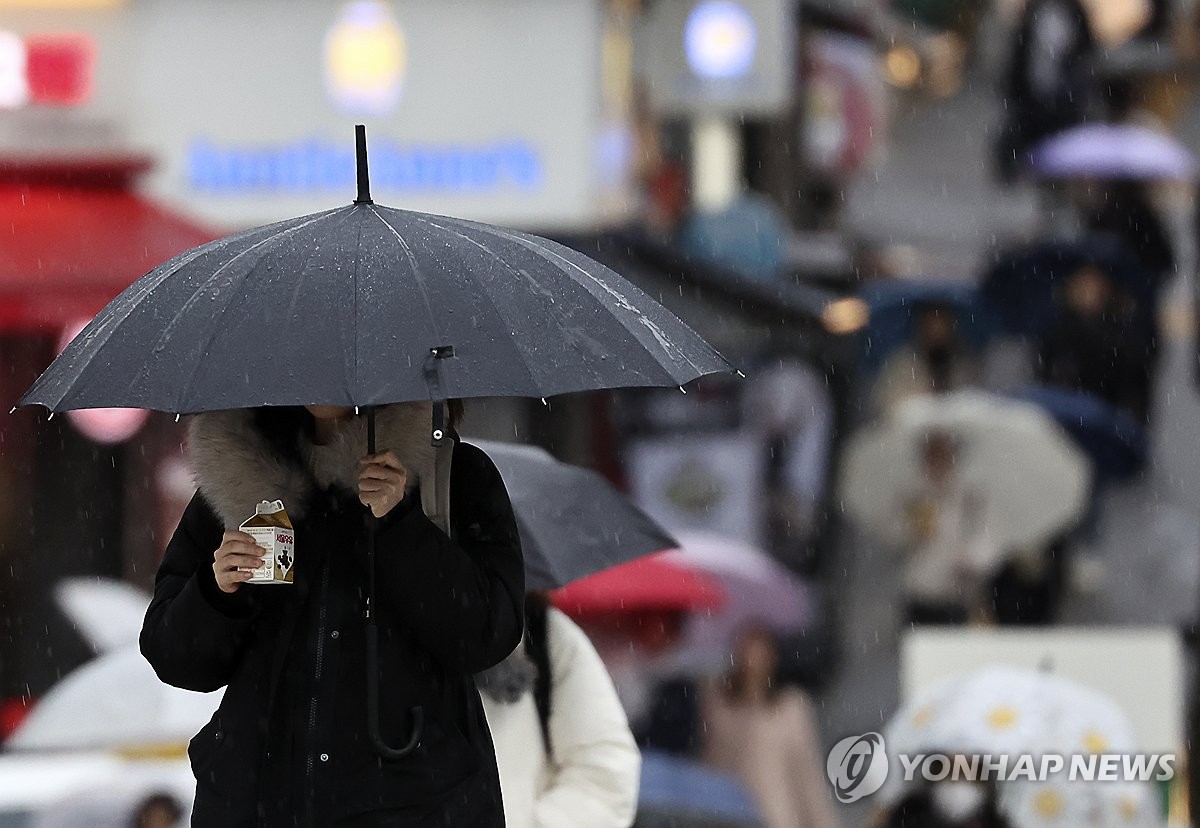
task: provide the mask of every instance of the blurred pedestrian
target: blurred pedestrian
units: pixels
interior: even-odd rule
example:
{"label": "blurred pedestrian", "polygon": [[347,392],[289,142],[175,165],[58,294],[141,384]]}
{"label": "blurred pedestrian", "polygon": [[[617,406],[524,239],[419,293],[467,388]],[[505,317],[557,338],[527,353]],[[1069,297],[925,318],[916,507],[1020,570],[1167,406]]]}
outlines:
{"label": "blurred pedestrian", "polygon": [[998,808],[994,786],[977,783],[952,781],[931,784],[909,794],[895,805],[882,813],[871,828],[1013,828],[1012,823]]}
{"label": "blurred pedestrian", "polygon": [[741,633],[735,649],[730,673],[706,687],[701,702],[703,725],[703,760],[712,767],[739,779],[757,802],[766,828],[836,828],[839,822],[824,771],[824,753],[812,701],[802,690],[778,682],[779,651],[775,637],[764,627],[749,627]]}
{"label": "blurred pedestrian", "polygon": [[[449,483],[436,492],[414,470],[430,468],[429,403],[385,406],[377,412],[380,452],[366,457],[366,428],[352,409],[324,405],[201,413],[190,422],[188,453],[199,486],[166,550],[141,636],[141,650],[164,682],[203,693],[226,687],[218,712],[192,741],[188,751],[197,781],[193,826],[307,825],[312,826],[504,825],[495,756],[473,676],[504,659],[520,641],[524,592],[523,565],[516,524],[500,475],[484,453],[451,435]],[[263,499],[281,499],[295,527],[295,584],[264,586],[246,584],[263,551],[250,536],[235,530]],[[377,520],[378,602],[372,608],[380,636],[378,673],[369,677],[364,616],[367,574],[362,542],[366,506]],[[406,756],[382,758],[372,739],[365,704],[368,680],[384,686],[389,702],[380,712],[383,742],[398,747],[419,740]],[[452,521],[436,523],[425,512],[444,515],[448,506]]]}
{"label": "blurred pedestrian", "polygon": [[564,614],[549,605],[545,595],[531,592],[525,600],[525,640],[505,661],[476,677],[495,746],[508,828],[552,828],[569,825],[581,828],[624,828],[632,823],[636,812],[641,758],[609,675],[585,633]]}
{"label": "blurred pedestrian", "polygon": [[139,804],[130,822],[130,828],[176,828],[182,824],[183,810],[179,802],[171,795],[167,793],[157,793],[149,796]]}
{"label": "blurred pedestrian", "polygon": [[1149,377],[1146,367],[1147,334],[1121,299],[1109,275],[1096,265],[1084,265],[1065,280],[1060,314],[1038,343],[1036,371],[1039,381],[1066,389],[1091,394],[1118,408],[1144,420],[1150,410]]}
{"label": "blurred pedestrian", "polygon": [[998,174],[1002,181],[1013,182],[1027,166],[1030,150],[1043,139],[1054,133],[1086,121],[1100,103],[1101,92],[1091,64],[1095,53],[1095,42],[1089,19],[1080,0],[1028,0],[1014,39],[1003,95],[1003,120],[995,148]]}
{"label": "blurred pedestrian", "polygon": [[908,540],[903,581],[907,602],[908,621],[912,624],[959,624],[985,616],[984,585],[1001,563],[1000,552],[990,540],[988,529],[988,507],[984,493],[966,484],[957,473],[956,462],[960,447],[952,434],[937,431],[927,434],[922,450],[922,480],[916,494],[908,504]]}
{"label": "blurred pedestrian", "polygon": [[913,310],[918,314],[912,343],[897,350],[884,362],[872,392],[874,413],[884,415],[905,398],[919,394],[942,393],[979,385],[982,378],[982,365],[977,355],[958,333],[956,311],[948,305],[922,303]]}

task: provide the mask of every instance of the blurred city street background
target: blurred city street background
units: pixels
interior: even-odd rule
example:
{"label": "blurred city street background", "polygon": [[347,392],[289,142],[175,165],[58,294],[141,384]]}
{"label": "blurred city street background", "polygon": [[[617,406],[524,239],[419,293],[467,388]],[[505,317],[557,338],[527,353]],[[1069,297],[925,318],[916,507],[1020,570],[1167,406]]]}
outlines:
{"label": "blurred city street background", "polygon": [[[963,828],[1192,825],[1200,792],[1197,654],[1200,644],[1200,404],[1197,317],[1200,222],[1194,202],[1200,134],[1200,7],[1192,0],[304,0],[10,0],[0,3],[0,367],[0,401],[10,406],[107,302],[160,262],[228,232],[348,203],[354,195],[353,124],[369,126],[374,197],[386,205],[488,222],[545,236],[603,262],[674,312],[745,374],[707,377],[684,389],[592,392],[542,400],[468,399],[463,439],[529,444],[601,475],[681,547],[595,574],[550,596],[590,637],[611,675],[645,759],[637,825]],[[180,806],[146,825],[170,825],[191,807],[186,745],[218,700],[165,701],[133,646],[162,552],[195,488],[178,416],[116,408],[56,416],[23,407],[0,423],[0,826],[124,825],[159,792]],[[845,739],[873,732],[918,750],[988,751],[994,732],[938,729],[964,699],[1028,704],[1013,687],[1052,674],[1114,701],[1101,730],[1114,751],[1179,754],[1176,778],[1110,790],[1000,783],[955,800],[939,782],[837,802],[828,752]],[[65,713],[93,682],[105,696],[147,700],[122,707],[97,699],[93,719],[121,722],[104,733]],[[768,641],[773,674],[761,697],[744,689],[754,645]],[[1027,751],[1102,752],[1057,729]],[[767,732],[791,703],[780,744],[738,735]],[[682,597],[675,579],[699,577],[710,591]],[[950,676],[961,698],[933,693]]]}

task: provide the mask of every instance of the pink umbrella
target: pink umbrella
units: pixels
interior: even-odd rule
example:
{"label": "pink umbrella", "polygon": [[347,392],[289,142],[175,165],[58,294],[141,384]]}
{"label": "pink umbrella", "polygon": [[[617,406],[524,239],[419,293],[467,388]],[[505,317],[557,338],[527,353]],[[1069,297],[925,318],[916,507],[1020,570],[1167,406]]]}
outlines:
{"label": "pink umbrella", "polygon": [[680,549],[662,553],[662,558],[713,577],[724,590],[725,600],[721,606],[692,613],[686,624],[678,656],[680,668],[689,669],[719,669],[727,666],[738,632],[750,626],[764,626],[782,636],[799,632],[811,623],[815,615],[811,586],[762,550],[738,540],[704,532],[675,532]]}

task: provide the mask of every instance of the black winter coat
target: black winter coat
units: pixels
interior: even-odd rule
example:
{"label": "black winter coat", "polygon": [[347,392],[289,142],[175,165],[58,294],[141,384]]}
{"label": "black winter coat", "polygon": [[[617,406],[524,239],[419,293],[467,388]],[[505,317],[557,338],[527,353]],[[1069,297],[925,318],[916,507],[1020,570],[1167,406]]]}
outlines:
{"label": "black winter coat", "polygon": [[203,693],[227,687],[218,712],[191,742],[188,751],[197,780],[193,826],[503,826],[503,813],[493,747],[472,675],[503,660],[517,645],[522,632],[523,565],[514,515],[497,470],[481,450],[461,442],[454,450],[450,487],[451,538],[427,518],[412,494],[381,521],[376,552],[383,736],[391,746],[407,742],[411,708],[421,706],[425,722],[419,749],[399,761],[381,760],[366,736],[363,509],[350,491],[331,488],[316,492],[296,528],[295,585],[244,585],[233,595],[219,591],[211,566],[224,526],[199,493],[189,505],[165,553],[141,636],[141,650],[164,682]]}

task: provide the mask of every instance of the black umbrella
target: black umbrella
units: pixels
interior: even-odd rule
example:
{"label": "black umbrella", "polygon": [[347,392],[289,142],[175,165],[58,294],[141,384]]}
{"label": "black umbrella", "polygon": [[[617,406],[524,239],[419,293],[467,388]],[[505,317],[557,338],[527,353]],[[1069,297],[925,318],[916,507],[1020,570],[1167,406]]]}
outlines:
{"label": "black umbrella", "polygon": [[495,462],[511,500],[518,523],[525,563],[527,589],[552,589],[607,568],[656,552],[677,547],[679,543],[598,473],[559,461],[540,448],[484,441],[474,441]]}
{"label": "black umbrella", "polygon": [[[313,404],[366,406],[369,451],[374,451],[374,405],[421,400],[435,400],[432,433],[435,445],[443,441],[444,400],[458,397],[535,396],[620,387],[681,385],[706,374],[732,370],[727,362],[679,319],[607,267],[550,240],[494,226],[374,205],[369,194],[365,129],[357,126],[358,196],[352,205],[244,231],[187,251],[147,273],[106,306],[25,393],[17,405],[42,404],[52,411],[100,407],[139,407],[181,413],[233,408]],[[420,710],[414,711],[414,733],[404,749],[388,748],[379,734],[373,551],[376,522],[366,511],[367,547],[370,565],[367,638],[369,735],[381,755],[394,759],[413,749],[420,739]]]}

